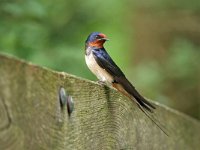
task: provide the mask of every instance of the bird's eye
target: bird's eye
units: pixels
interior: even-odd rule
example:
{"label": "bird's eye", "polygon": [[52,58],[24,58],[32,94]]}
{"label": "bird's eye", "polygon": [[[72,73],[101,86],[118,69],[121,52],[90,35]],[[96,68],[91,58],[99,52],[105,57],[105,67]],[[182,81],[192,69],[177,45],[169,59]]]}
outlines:
{"label": "bird's eye", "polygon": [[96,35],[95,38],[98,39],[100,38],[99,35]]}

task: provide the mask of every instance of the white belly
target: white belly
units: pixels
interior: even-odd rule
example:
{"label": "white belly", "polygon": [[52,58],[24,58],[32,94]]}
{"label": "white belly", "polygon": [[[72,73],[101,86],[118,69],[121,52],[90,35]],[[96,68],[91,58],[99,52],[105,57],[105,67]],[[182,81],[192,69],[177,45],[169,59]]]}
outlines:
{"label": "white belly", "polygon": [[113,77],[108,73],[107,72],[107,71],[99,66],[94,58],[93,54],[92,53],[91,51],[90,55],[86,56],[88,55],[85,55],[85,60],[88,67],[92,72],[94,74],[95,74],[100,81],[112,83],[113,81]]}

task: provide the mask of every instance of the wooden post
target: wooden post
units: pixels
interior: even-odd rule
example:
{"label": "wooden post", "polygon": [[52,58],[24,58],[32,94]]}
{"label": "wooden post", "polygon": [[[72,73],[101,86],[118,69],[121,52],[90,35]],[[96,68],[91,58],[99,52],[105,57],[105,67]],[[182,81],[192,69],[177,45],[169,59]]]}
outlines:
{"label": "wooden post", "polygon": [[[150,149],[154,150],[161,149],[176,149],[199,149],[200,143],[200,122],[192,118],[181,113],[156,103],[157,108],[154,116],[166,129],[169,135],[167,136],[141,112],[134,103],[116,91],[107,87],[101,86],[93,82],[64,73],[54,71],[27,63],[18,59],[4,55],[0,55],[0,149],[19,150],[53,149],[60,150],[82,150],[133,149],[141,150]],[[64,88],[68,94],[72,96],[74,101],[74,109],[70,117],[65,106],[60,108],[59,93],[60,86]]]}

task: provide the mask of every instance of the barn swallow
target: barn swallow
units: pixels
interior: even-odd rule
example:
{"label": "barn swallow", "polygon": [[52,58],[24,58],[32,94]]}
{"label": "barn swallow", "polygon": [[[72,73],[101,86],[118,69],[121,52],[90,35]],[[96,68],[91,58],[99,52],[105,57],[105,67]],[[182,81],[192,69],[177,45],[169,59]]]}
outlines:
{"label": "barn swallow", "polygon": [[108,39],[106,35],[102,33],[98,32],[92,32],[88,37],[85,43],[85,60],[88,67],[94,75],[96,75],[100,82],[107,83],[111,84],[113,87],[124,95],[128,97],[136,103],[140,109],[141,110],[165,133],[159,125],[150,117],[148,112],[152,113],[155,108],[155,107],[142,96],[129,81],[121,70],[112,59],[109,55],[105,49],[103,45]]}

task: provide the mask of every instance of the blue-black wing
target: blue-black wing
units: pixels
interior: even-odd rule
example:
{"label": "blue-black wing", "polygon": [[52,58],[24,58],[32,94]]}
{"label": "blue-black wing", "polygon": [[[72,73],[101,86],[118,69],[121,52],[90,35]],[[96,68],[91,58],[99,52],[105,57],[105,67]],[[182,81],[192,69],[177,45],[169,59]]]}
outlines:
{"label": "blue-black wing", "polygon": [[117,66],[109,55],[105,50],[104,48],[99,48],[101,49],[94,49],[92,52],[96,61],[100,67],[102,67],[104,69],[110,74],[114,77],[125,77],[125,76],[118,66]]}
{"label": "blue-black wing", "polygon": [[150,117],[150,115],[143,109],[145,109],[150,112],[153,112],[152,108],[153,109],[155,109],[155,106],[154,106],[149,102],[141,95],[137,91],[133,85],[129,82],[123,73],[120,69],[114,62],[107,52],[106,52],[104,48],[100,48],[102,49],[93,49],[92,52],[96,61],[100,67],[101,67],[104,69],[114,77],[113,85],[118,84],[120,84],[126,91],[128,93],[134,97],[137,102],[137,106],[138,105],[140,110],[149,118],[167,135],[168,135],[162,127],[157,123],[155,119]]}
{"label": "blue-black wing", "polygon": [[106,70],[109,73],[114,77],[114,79],[113,83],[120,84],[121,84],[126,91],[135,98],[138,103],[143,107],[149,111],[152,112],[151,108],[155,109],[156,108],[141,95],[137,91],[133,85],[129,82],[123,73],[120,69],[114,62],[107,52],[106,52],[104,48],[100,48],[102,49],[95,49],[92,51],[95,59],[99,66]]}

